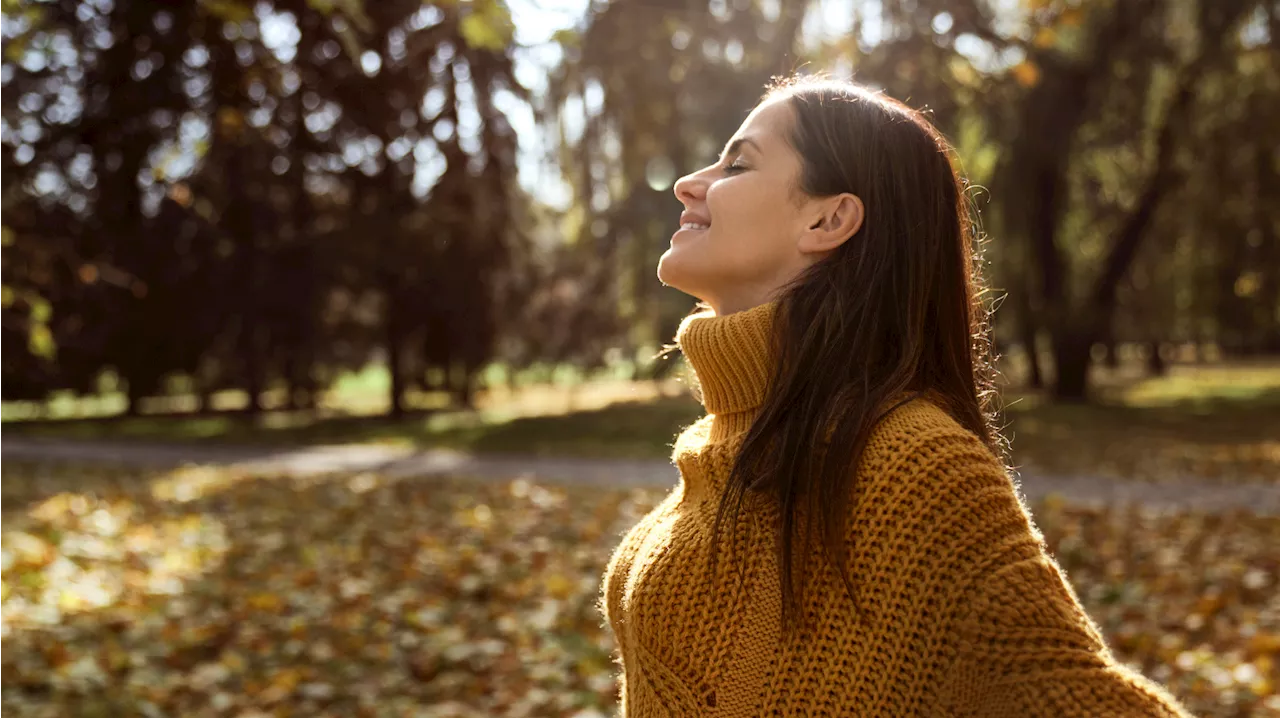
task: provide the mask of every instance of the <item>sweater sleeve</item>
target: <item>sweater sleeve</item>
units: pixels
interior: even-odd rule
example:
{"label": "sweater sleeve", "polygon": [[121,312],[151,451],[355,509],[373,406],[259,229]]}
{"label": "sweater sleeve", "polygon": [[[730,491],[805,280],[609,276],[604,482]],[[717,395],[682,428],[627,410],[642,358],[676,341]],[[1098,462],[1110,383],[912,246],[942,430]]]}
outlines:
{"label": "sweater sleeve", "polygon": [[1073,718],[1091,716],[1126,716],[1158,718],[1191,718],[1191,714],[1162,687],[1117,661],[1055,560],[1047,554],[1042,539],[1000,465],[993,458],[986,471],[999,474],[987,482],[982,501],[990,511],[979,512],[992,521],[967,528],[985,535],[988,550],[973,564],[955,617],[956,657],[943,679],[941,695],[949,715],[962,716]]}

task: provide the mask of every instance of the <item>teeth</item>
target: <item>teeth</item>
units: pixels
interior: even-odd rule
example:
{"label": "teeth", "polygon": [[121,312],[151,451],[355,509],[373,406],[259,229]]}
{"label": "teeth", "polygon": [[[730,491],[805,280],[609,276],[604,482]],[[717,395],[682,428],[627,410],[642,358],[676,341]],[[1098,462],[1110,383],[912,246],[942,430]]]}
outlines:
{"label": "teeth", "polygon": [[693,229],[697,230],[710,228],[709,225],[689,222],[691,223],[685,223],[681,225],[681,229]]}

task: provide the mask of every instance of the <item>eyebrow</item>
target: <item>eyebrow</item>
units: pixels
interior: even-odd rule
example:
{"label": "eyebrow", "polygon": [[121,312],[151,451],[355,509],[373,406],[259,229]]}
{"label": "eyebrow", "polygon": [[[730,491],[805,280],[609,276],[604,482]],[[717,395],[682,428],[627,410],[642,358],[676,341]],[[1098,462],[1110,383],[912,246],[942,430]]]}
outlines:
{"label": "eyebrow", "polygon": [[749,137],[743,137],[731,142],[721,155],[719,159],[723,160],[726,156],[738,152],[744,144],[749,144],[753,146],[757,152],[763,154],[759,144]]}

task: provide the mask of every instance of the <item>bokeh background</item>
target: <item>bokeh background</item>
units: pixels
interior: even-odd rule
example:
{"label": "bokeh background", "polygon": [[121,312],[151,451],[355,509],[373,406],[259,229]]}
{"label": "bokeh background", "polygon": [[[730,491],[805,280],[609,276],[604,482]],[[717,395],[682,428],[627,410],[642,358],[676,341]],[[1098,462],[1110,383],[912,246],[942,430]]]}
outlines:
{"label": "bokeh background", "polygon": [[954,145],[980,220],[1001,376],[1003,424],[1035,522],[1118,656],[1207,716],[1280,716],[1280,5],[1264,0],[443,0],[3,0],[2,131],[3,711],[14,716],[607,716],[617,714],[614,643],[595,604],[604,563],[623,533],[678,481],[668,458],[675,435],[701,414],[679,353],[661,353],[695,300],[658,282],[655,266],[679,220],[674,179],[712,162],[773,77],[797,71],[851,77],[925,110]]}

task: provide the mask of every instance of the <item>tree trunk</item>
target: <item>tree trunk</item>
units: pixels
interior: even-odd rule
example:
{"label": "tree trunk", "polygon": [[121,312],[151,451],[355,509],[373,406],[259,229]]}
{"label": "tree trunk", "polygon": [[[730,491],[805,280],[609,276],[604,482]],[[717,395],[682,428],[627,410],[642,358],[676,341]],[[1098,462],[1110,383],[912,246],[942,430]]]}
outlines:
{"label": "tree trunk", "polygon": [[286,387],[286,393],[285,410],[296,411],[301,407],[300,395],[303,393],[299,376],[299,365],[301,361],[297,355],[291,352],[284,359],[284,376]]}
{"label": "tree trunk", "polygon": [[1028,384],[1031,388],[1040,389],[1044,387],[1044,380],[1037,349],[1035,323],[1028,317],[1018,319],[1019,327],[1020,341],[1023,345],[1026,353],[1028,365]]}
{"label": "tree trunk", "polygon": [[129,417],[137,417],[141,415],[140,406],[140,402],[143,393],[141,392],[140,383],[132,380],[127,380],[127,402],[125,415]]}
{"label": "tree trunk", "polygon": [[236,57],[234,46],[219,33],[215,23],[210,23],[205,32],[210,54],[214,101],[220,114],[241,119],[237,122],[220,120],[215,126],[215,141],[224,157],[223,178],[228,190],[227,203],[223,210],[223,228],[236,249],[237,270],[240,274],[237,299],[241,334],[236,349],[241,356],[244,385],[249,397],[248,412],[254,416],[262,411],[261,392],[264,386],[260,314],[261,300],[258,283],[261,260],[257,234],[259,228],[255,226],[256,200],[248,184],[254,169],[246,167],[250,142],[241,124],[247,103],[243,93],[245,74]]}
{"label": "tree trunk", "polygon": [[1168,369],[1167,364],[1161,353],[1163,343],[1157,340],[1153,340],[1148,343],[1148,352],[1146,365],[1147,371],[1149,376],[1157,377],[1166,375]]}
{"label": "tree trunk", "polygon": [[199,382],[196,389],[196,414],[201,415],[207,415],[213,411],[212,402],[212,391],[207,388],[203,382]]}
{"label": "tree trunk", "polygon": [[470,366],[462,365],[462,370],[458,376],[453,391],[454,399],[458,408],[470,410],[474,408],[474,397],[476,373]]}
{"label": "tree trunk", "polygon": [[1054,397],[1059,400],[1075,402],[1083,402],[1088,400],[1089,375],[1091,360],[1091,341],[1087,332],[1063,329],[1054,340],[1054,354],[1056,373],[1056,379],[1054,387]]}
{"label": "tree trunk", "polygon": [[390,376],[389,416],[396,419],[404,418],[405,408],[403,403],[404,391],[404,382],[402,362],[402,355],[405,344],[405,338],[403,330],[401,299],[394,286],[387,286],[395,282],[395,278],[387,277],[383,280],[386,299],[385,339],[388,371]]}
{"label": "tree trunk", "polygon": [[1104,352],[1104,365],[1109,369],[1114,371],[1119,368],[1119,360],[1117,343],[1114,328],[1114,315],[1107,318],[1103,335],[1100,339]]}

